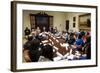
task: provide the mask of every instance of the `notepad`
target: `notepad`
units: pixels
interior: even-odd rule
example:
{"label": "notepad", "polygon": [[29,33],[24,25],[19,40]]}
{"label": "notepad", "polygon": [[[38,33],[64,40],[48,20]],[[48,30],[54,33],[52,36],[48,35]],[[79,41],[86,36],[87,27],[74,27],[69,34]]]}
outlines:
{"label": "notepad", "polygon": [[54,45],[54,42],[52,42],[52,45]]}
{"label": "notepad", "polygon": [[67,58],[73,60],[75,56],[73,54],[69,54],[71,55],[67,56]]}
{"label": "notepad", "polygon": [[62,59],[62,57],[58,56],[53,58],[54,61],[58,61]]}
{"label": "notepad", "polygon": [[50,42],[53,42],[51,41],[53,40],[49,39]]}
{"label": "notepad", "polygon": [[48,44],[52,46],[51,43],[48,43]]}
{"label": "notepad", "polygon": [[44,46],[48,44],[43,44]]}
{"label": "notepad", "polygon": [[53,45],[54,49],[58,50],[58,49],[55,45],[54,47]]}
{"label": "notepad", "polygon": [[57,50],[53,49],[53,53],[54,52]]}
{"label": "notepad", "polygon": [[66,43],[63,43],[62,46],[65,47],[66,47]]}
{"label": "notepad", "polygon": [[62,45],[64,44],[60,43],[61,46],[64,46]]}
{"label": "notepad", "polygon": [[67,58],[69,55],[69,53],[68,53],[64,55],[63,58]]}
{"label": "notepad", "polygon": [[56,38],[56,42],[60,42],[57,40]]}
{"label": "notepad", "polygon": [[68,47],[66,47],[66,51],[68,51]]}
{"label": "notepad", "polygon": [[59,38],[61,37],[57,37],[55,38]]}
{"label": "notepad", "polygon": [[57,56],[63,57],[63,55],[58,52],[56,52]]}
{"label": "notepad", "polygon": [[49,41],[47,40],[43,41],[41,42],[43,43],[47,43]]}
{"label": "notepad", "polygon": [[70,54],[72,54],[72,49],[70,49]]}
{"label": "notepad", "polygon": [[56,38],[53,37],[54,41]]}
{"label": "notepad", "polygon": [[79,56],[82,55],[78,52],[80,51],[76,51],[75,55]]}

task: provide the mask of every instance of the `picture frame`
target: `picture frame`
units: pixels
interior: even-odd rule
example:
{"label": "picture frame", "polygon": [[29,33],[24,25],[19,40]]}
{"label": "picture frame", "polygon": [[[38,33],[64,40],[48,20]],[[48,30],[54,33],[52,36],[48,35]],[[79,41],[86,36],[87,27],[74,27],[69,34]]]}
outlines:
{"label": "picture frame", "polygon": [[[90,13],[86,13],[88,14],[80,15],[79,18],[79,22],[80,26],[84,26],[85,23],[86,26],[90,25],[91,22],[89,18],[91,15]],[[85,18],[86,18],[86,20],[82,20]],[[89,22],[89,23],[88,24],[88,22]]]}
{"label": "picture frame", "polygon": [[[15,72],[26,71],[31,71],[44,70],[61,69],[77,68],[90,67],[96,67],[98,64],[97,59],[98,61],[97,56],[97,49],[98,51],[97,44],[97,32],[98,34],[97,29],[98,26],[97,21],[98,19],[97,18],[98,14],[97,16],[97,10],[98,10],[97,6],[83,5],[67,4],[50,3],[34,2],[18,1],[11,1],[11,71]],[[67,61],[50,62],[38,62],[24,63],[22,62],[23,54],[23,43],[22,45],[23,39],[23,34],[24,28],[23,30],[24,25],[23,24],[24,20],[23,15],[23,10],[29,11],[30,10],[37,11],[41,10],[39,11],[49,11],[62,12],[66,12],[64,13],[69,12],[70,14],[70,12],[74,13],[75,12],[79,13],[77,12],[84,13],[91,13],[91,29],[90,27],[91,35],[91,48],[94,48],[92,49],[91,50],[91,59],[87,60],[83,60]],[[87,28],[83,29],[82,28],[84,27],[78,29],[83,30],[87,30]],[[73,16],[72,18],[72,25],[73,27]],[[60,26],[56,25],[59,27],[63,24],[60,24]],[[77,21],[75,18],[74,20]],[[77,24],[79,23],[74,23]],[[54,21],[53,19],[52,21]],[[70,20],[69,21],[70,23]],[[75,26],[76,28],[76,25]]]}
{"label": "picture frame", "polygon": [[[82,28],[86,28],[88,29],[86,30],[91,30],[87,28],[92,27],[91,26],[91,21],[90,16],[91,18],[91,13],[85,13],[87,14],[80,15],[79,18],[79,25],[81,30],[81,26]],[[84,19],[85,19],[85,20],[84,21]]]}
{"label": "picture frame", "polygon": [[75,28],[75,23],[73,23],[73,27]]}
{"label": "picture frame", "polygon": [[76,17],[73,17],[73,21],[75,22],[76,21]]}

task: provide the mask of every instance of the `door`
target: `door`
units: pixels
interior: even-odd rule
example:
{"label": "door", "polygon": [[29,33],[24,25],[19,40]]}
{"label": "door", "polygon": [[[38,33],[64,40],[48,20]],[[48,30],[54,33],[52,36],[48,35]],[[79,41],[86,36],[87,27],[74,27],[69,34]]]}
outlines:
{"label": "door", "polygon": [[66,20],[66,29],[68,32],[69,28],[69,20]]}
{"label": "door", "polygon": [[38,27],[42,30],[40,31],[43,31],[43,27],[47,28],[46,29],[47,32],[49,28],[49,17],[45,16],[37,16],[36,19],[36,27]]}

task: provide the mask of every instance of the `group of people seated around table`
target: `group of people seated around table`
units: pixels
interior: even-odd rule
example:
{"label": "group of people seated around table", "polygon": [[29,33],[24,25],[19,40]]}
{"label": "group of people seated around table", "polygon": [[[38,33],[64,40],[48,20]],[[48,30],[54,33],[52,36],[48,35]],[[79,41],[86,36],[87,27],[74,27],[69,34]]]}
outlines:
{"label": "group of people seated around table", "polygon": [[[27,40],[23,45],[23,56],[26,62],[39,62],[52,61],[67,60],[74,60],[79,59],[77,60],[81,59],[79,60],[83,59],[81,60],[86,59],[91,59],[91,37],[90,32],[83,32],[85,31],[77,32],[65,32],[67,31],[58,32],[57,28],[56,26],[54,30],[51,26],[50,28],[47,32],[46,30],[46,26],[45,28],[44,26],[42,32],[38,26],[36,29],[32,29],[30,32],[30,29],[26,28],[25,31],[25,37],[26,35],[25,39]],[[48,35],[50,35],[56,38],[61,38],[65,40],[65,43],[67,43],[67,47],[65,47],[70,49],[71,50],[64,55],[64,56],[59,53],[54,49],[57,49],[53,46],[55,45],[49,44],[44,44],[44,42],[42,41],[48,40]],[[54,57],[55,52],[57,55],[57,57]]]}

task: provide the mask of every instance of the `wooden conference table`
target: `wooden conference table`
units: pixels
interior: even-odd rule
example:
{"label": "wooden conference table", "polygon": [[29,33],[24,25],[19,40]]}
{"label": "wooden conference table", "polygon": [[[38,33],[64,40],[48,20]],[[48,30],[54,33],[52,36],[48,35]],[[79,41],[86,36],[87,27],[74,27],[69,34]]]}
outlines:
{"label": "wooden conference table", "polygon": [[55,51],[54,54],[55,58],[57,56],[56,53],[58,52],[62,55],[64,56],[66,54],[71,50],[69,49],[68,49],[67,45],[68,47],[68,43],[64,43],[66,42],[65,39],[64,39],[61,37],[56,37],[50,34],[46,34],[48,37],[48,39],[44,41],[42,41],[42,43],[52,45]]}

